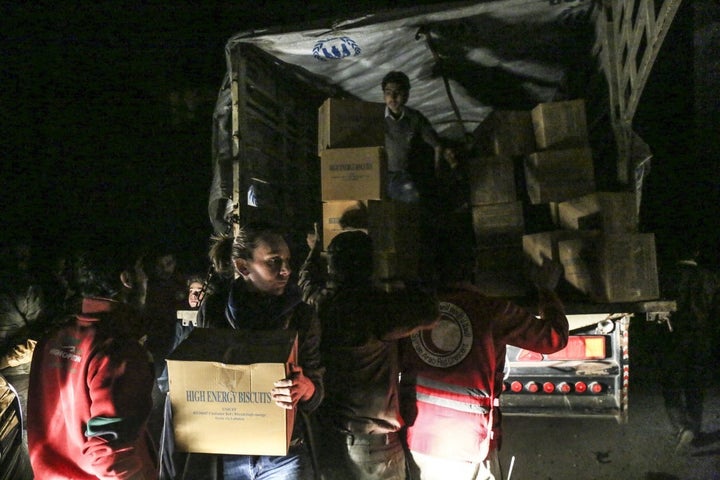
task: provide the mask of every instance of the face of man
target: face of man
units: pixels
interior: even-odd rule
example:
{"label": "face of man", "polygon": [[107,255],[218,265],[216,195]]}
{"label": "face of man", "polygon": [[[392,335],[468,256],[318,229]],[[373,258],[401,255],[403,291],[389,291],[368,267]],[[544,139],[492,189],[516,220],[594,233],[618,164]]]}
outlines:
{"label": "face of man", "polygon": [[176,268],[176,260],[174,255],[169,254],[157,258],[155,266],[155,273],[158,278],[165,279],[170,279]]}
{"label": "face of man", "polygon": [[204,296],[202,289],[203,286],[201,282],[193,282],[189,284],[188,293],[188,303],[191,308],[198,308]]}
{"label": "face of man", "polygon": [[242,277],[251,288],[257,291],[278,296],[283,294],[291,273],[289,247],[283,238],[279,236],[273,236],[267,240],[259,242],[253,253],[253,258],[249,260],[240,259],[236,260],[236,267]]}
{"label": "face of man", "polygon": [[139,309],[143,308],[145,304],[147,293],[147,288],[148,278],[143,268],[143,263],[141,258],[136,262],[131,282],[131,288],[128,297],[128,303]]}
{"label": "face of man", "polygon": [[409,93],[404,87],[399,84],[394,82],[387,83],[383,91],[384,99],[386,105],[392,113],[399,116],[402,112],[403,108],[408,101]]}

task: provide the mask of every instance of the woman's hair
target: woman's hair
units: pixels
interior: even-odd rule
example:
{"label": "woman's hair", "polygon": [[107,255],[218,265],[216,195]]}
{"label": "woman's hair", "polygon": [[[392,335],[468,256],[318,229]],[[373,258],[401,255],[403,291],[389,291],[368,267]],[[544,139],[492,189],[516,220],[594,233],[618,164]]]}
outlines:
{"label": "woman's hair", "polygon": [[275,237],[279,237],[284,238],[282,230],[277,226],[269,223],[261,222],[251,222],[240,228],[238,234],[234,237],[231,252],[231,260],[242,259],[252,259],[254,250],[257,248],[260,242],[266,242]]}
{"label": "woman's hair", "polygon": [[222,276],[231,276],[234,272],[234,260],[239,259],[252,259],[254,250],[256,249],[260,242],[266,241],[278,236],[284,238],[282,230],[277,226],[273,224],[265,222],[251,222],[240,228],[238,235],[234,237],[230,235],[216,235],[212,237],[210,250],[208,255],[213,267],[218,274]]}
{"label": "woman's hair", "polygon": [[211,237],[211,242],[208,257],[211,263],[213,269],[218,276],[225,278],[233,278],[234,270],[231,254],[232,249],[233,237],[225,234],[219,234]]}

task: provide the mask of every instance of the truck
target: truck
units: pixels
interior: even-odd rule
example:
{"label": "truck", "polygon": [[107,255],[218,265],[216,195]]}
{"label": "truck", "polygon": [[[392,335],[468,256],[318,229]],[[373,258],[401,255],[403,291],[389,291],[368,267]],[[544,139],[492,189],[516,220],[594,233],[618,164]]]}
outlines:
{"label": "truck", "polygon": [[[499,0],[418,5],[412,8],[347,13],[345,17],[241,32],[228,40],[225,50],[226,71],[213,114],[212,180],[207,211],[215,233],[228,233],[242,223],[258,218],[272,218],[285,224],[290,231],[302,232],[323,217],[321,157],[328,145],[318,143],[325,133],[319,118],[329,99],[355,101],[362,105],[382,103],[381,79],[388,71],[401,70],[411,78],[410,104],[422,112],[441,136],[472,146],[477,156],[498,154],[490,120],[520,111],[526,121],[539,108],[582,102],[582,120],[587,121],[587,137],[583,142],[591,156],[595,191],[586,194],[632,195],[613,215],[637,219],[645,180],[652,158],[651,149],[633,129],[633,120],[645,83],[681,1]],[[676,308],[674,302],[662,299],[656,285],[657,269],[652,233],[639,233],[645,246],[630,245],[620,236],[589,240],[606,284],[598,290],[578,268],[577,241],[585,249],[584,239],[559,240],[552,231],[585,230],[582,221],[597,221],[597,208],[587,215],[567,213],[578,209],[576,196],[531,199],[515,177],[522,218],[523,246],[514,257],[496,256],[496,261],[508,261],[496,271],[514,270],[520,257],[566,255],[564,292],[571,334],[567,348],[553,355],[542,355],[512,347],[508,348],[508,370],[500,403],[504,415],[582,416],[604,417],[627,422],[630,376],[630,323],[663,319]],[[542,152],[536,145],[536,152],[510,152],[513,164],[528,175],[528,157]],[[499,290],[487,294],[508,297],[532,309],[529,297]],[[628,294],[612,294],[613,284],[626,282]],[[575,225],[559,225],[562,208]],[[567,167],[549,173],[552,181],[567,173]],[[642,258],[631,258],[630,251],[643,251]],[[351,143],[330,147],[360,147]]]}

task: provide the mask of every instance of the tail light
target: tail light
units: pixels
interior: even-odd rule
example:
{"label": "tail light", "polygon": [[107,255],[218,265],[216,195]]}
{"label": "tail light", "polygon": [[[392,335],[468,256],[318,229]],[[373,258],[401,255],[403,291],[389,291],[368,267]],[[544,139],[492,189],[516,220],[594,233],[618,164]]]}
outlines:
{"label": "tail light", "polygon": [[517,357],[517,361],[532,362],[546,360],[597,360],[606,358],[606,337],[601,335],[577,335],[569,337],[567,346],[559,351],[551,354],[543,355],[533,351],[521,349]]}
{"label": "tail light", "polygon": [[565,382],[562,382],[557,385],[556,389],[561,393],[566,394],[571,392],[572,388],[569,384]]}
{"label": "tail light", "polygon": [[603,391],[603,387],[600,383],[596,382],[593,382],[588,385],[588,389],[589,389],[591,393],[597,394],[602,392]]}

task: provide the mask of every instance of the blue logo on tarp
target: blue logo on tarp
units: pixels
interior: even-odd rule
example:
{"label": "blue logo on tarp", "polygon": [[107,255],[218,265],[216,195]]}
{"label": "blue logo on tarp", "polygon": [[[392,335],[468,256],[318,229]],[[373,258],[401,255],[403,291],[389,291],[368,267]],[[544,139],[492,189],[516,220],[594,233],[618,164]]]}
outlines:
{"label": "blue logo on tarp", "polygon": [[356,56],[361,53],[361,49],[355,41],[348,37],[336,37],[318,41],[313,48],[313,55],[318,61],[336,60],[351,56]]}

